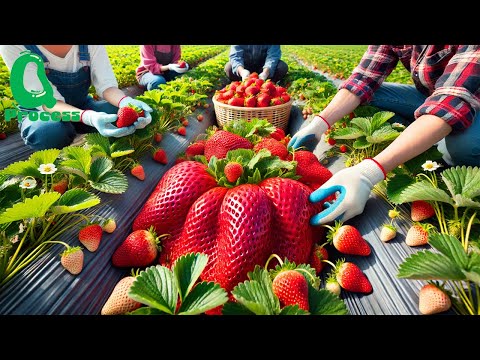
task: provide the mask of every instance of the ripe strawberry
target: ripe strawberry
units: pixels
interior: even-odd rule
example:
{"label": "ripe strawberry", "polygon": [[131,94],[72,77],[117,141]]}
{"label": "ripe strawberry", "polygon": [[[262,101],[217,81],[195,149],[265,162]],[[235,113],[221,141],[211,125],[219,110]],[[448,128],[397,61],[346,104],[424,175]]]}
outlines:
{"label": "ripe strawberry", "polygon": [[232,98],[228,100],[228,105],[240,107],[243,107],[244,105],[245,98],[243,97],[232,97]]}
{"label": "ripe strawberry", "polygon": [[350,120],[354,118],[355,116],[356,115],[352,112],[350,113],[349,114],[349,118]]}
{"label": "ripe strawberry", "polygon": [[247,107],[256,107],[257,103],[257,101],[256,97],[252,96],[250,96],[245,98],[244,106]]}
{"label": "ripe strawberry", "polygon": [[369,293],[373,290],[370,282],[366,276],[359,267],[355,264],[351,262],[346,262],[343,260],[338,260],[336,266],[336,278],[340,286],[344,289],[351,292]]}
{"label": "ripe strawberry", "polygon": [[109,218],[103,223],[102,227],[103,231],[107,232],[108,233],[112,233],[115,231],[116,227],[116,223],[115,219],[111,218]]}
{"label": "ripe strawberry", "polygon": [[75,247],[68,247],[65,251],[60,254],[61,258],[61,263],[64,268],[72,274],[74,275],[78,274],[82,271],[83,267],[84,258],[84,254],[81,247],[77,246]]}
{"label": "ripe strawberry", "polygon": [[205,155],[208,162],[212,156],[216,156],[218,160],[225,158],[228,151],[236,149],[252,149],[253,147],[250,141],[238,135],[229,132],[224,130],[217,130],[205,143]]}
{"label": "ripe strawberry", "polygon": [[101,310],[101,315],[121,315],[132,311],[137,309],[143,305],[127,296],[131,286],[135,280],[135,276],[128,276],[121,279],[115,286],[112,292],[104,305]]}
{"label": "ripe strawberry", "polygon": [[197,119],[200,123],[201,122],[204,120],[204,116],[202,114],[198,114],[200,115],[197,115]]}
{"label": "ripe strawberry", "polygon": [[267,80],[262,86],[261,88],[261,92],[267,94],[271,97],[272,97],[276,96],[276,92],[277,92],[275,85],[271,80]]}
{"label": "ripe strawberry", "polygon": [[328,278],[326,279],[325,284],[325,289],[338,296],[340,296],[341,292],[341,287],[336,278],[335,272],[331,273],[330,273]]}
{"label": "ripe strawberry", "polygon": [[222,99],[225,101],[226,101],[234,97],[235,93],[235,91],[231,89],[223,93]]}
{"label": "ripe strawberry", "polygon": [[185,156],[189,159],[192,159],[194,156],[199,155],[203,155],[205,150],[205,143],[203,142],[196,142],[194,143],[189,145],[187,148],[185,152]]}
{"label": "ripe strawberry", "polygon": [[339,147],[340,152],[344,153],[347,152],[347,146],[345,144],[341,144]]}
{"label": "ripe strawberry", "polygon": [[444,312],[450,309],[451,305],[451,300],[448,294],[442,289],[433,283],[428,283],[422,287],[419,293],[419,309],[422,314],[427,315],[435,314],[439,313]]}
{"label": "ripe strawberry", "polygon": [[117,113],[117,119],[116,126],[120,128],[122,127],[126,127],[131,125],[138,119],[139,115],[135,109],[129,106],[125,106],[120,109]]}
{"label": "ripe strawberry", "polygon": [[257,72],[252,72],[249,76],[248,78],[251,79],[259,79],[259,76]]}
{"label": "ripe strawberry", "polygon": [[176,158],[174,163],[175,165],[185,161],[188,159],[183,155],[181,155]]}
{"label": "ripe strawberry", "polygon": [[185,125],[185,127],[189,125],[189,121],[187,119],[183,119],[185,120],[181,120],[183,121],[181,122],[184,127]]}
{"label": "ripe strawberry", "polygon": [[78,236],[80,242],[91,252],[95,252],[98,248],[100,244],[102,237],[103,231],[102,227],[98,224],[88,224],[80,230]]}
{"label": "ripe strawberry", "polygon": [[266,107],[270,106],[271,96],[265,93],[264,93],[257,95],[257,107]]}
{"label": "ripe strawberry", "polygon": [[276,129],[272,134],[271,132],[270,137],[275,139],[279,141],[283,140],[285,137],[285,133],[283,129],[281,128],[276,128]]}
{"label": "ripe strawberry", "polygon": [[255,86],[256,86],[260,88],[263,85],[264,81],[263,79],[258,78],[256,79],[255,80],[255,84],[254,82]]}
{"label": "ripe strawberry", "polygon": [[240,178],[243,173],[243,167],[240,163],[236,162],[231,162],[227,163],[224,169],[224,171],[226,178],[229,182],[234,183]]}
{"label": "ripe strawberry", "polygon": [[112,262],[115,267],[145,267],[152,264],[155,260],[159,252],[159,240],[153,228],[148,229],[150,230],[136,230],[129,234],[119,247],[115,251],[112,256]]}
{"label": "ripe strawberry", "polygon": [[368,243],[362,236],[358,230],[354,226],[350,225],[344,225],[340,222],[336,221],[334,226],[324,226],[330,229],[330,230],[327,236],[328,240],[331,241],[336,249],[343,254],[366,256],[370,255],[371,251],[370,245]]}
{"label": "ripe strawberry", "polygon": [[384,224],[381,230],[380,236],[380,240],[383,242],[387,242],[391,240],[396,237],[397,231],[397,230],[395,227],[395,226],[388,224]]}
{"label": "ripe strawberry", "polygon": [[276,85],[275,88],[275,96],[280,96],[285,93],[286,93],[286,89],[283,87]]}
{"label": "ripe strawberry", "polygon": [[282,105],[284,102],[282,98],[280,97],[274,97],[273,99],[272,97],[270,104],[271,106]]}
{"label": "ripe strawberry", "polygon": [[244,84],[240,84],[242,85],[237,86],[235,90],[235,94],[241,97],[244,97],[245,93],[246,87]]}
{"label": "ripe strawberry", "polygon": [[154,141],[158,143],[160,143],[162,141],[163,137],[162,133],[158,133],[158,132],[154,134]]}
{"label": "ripe strawberry", "polygon": [[272,155],[273,156],[277,156],[282,160],[286,160],[288,156],[289,153],[287,148],[284,144],[279,141],[274,139],[275,138],[262,138],[260,142],[258,142],[254,147],[254,151],[258,153],[261,149],[265,149],[269,150]]}
{"label": "ripe strawberry", "polygon": [[410,246],[418,246],[425,245],[428,243],[429,231],[432,226],[428,224],[414,223],[407,233],[406,238],[406,244]]}
{"label": "ripe strawberry", "polygon": [[186,130],[185,126],[180,126],[179,128],[178,126],[177,133],[182,136],[186,136]]}
{"label": "ripe strawberry", "polygon": [[289,94],[285,93],[281,94],[280,96],[282,99],[284,103],[285,103],[289,102],[291,98]]}
{"label": "ripe strawberry", "polygon": [[52,185],[52,190],[57,192],[61,194],[65,193],[65,192],[68,188],[68,182],[67,178],[63,177],[62,179]]}
{"label": "ripe strawberry", "polygon": [[153,154],[153,159],[157,162],[161,163],[162,164],[167,164],[168,162],[167,154],[163,148],[158,148]]}
{"label": "ripe strawberry", "polygon": [[293,160],[297,162],[296,174],[302,176],[298,181],[309,185],[312,184],[323,184],[332,177],[332,173],[329,169],[322,165],[316,156],[312,152],[305,150],[296,150],[293,156]]}
{"label": "ripe strawberry", "polygon": [[320,274],[323,269],[326,263],[321,260],[328,260],[328,253],[325,247],[317,244],[315,244],[313,250],[310,261],[310,265],[316,270],[316,275]]}
{"label": "ripe strawberry", "polygon": [[299,271],[293,270],[283,270],[273,280],[272,285],[272,289],[274,293],[278,298],[282,307],[290,305],[298,305],[301,310],[309,311],[308,293],[308,283],[306,279]]}
{"label": "ripe strawberry", "polygon": [[[246,79],[243,84],[245,86],[245,90],[243,91],[245,91],[247,87],[252,86],[250,85],[255,84],[255,79],[250,77]],[[238,91],[238,86],[237,88],[237,93]]]}
{"label": "ripe strawberry", "polygon": [[336,144],[336,140],[334,138],[330,137],[328,137],[328,141],[327,139],[329,145],[333,145],[332,146]]}
{"label": "ripe strawberry", "polygon": [[435,215],[435,211],[432,205],[429,203],[425,201],[419,200],[417,200],[412,202],[411,207],[411,219],[416,222],[418,221],[422,221],[431,217]]}
{"label": "ripe strawberry", "polygon": [[3,140],[7,138],[7,136],[5,132],[1,132],[0,135],[0,140]]}
{"label": "ripe strawberry", "polygon": [[186,66],[186,62],[182,60],[180,60],[176,63],[178,64],[180,68],[185,68]]}
{"label": "ripe strawberry", "polygon": [[253,96],[257,95],[260,91],[260,88],[253,83],[252,85],[248,86],[245,90],[245,96]]}
{"label": "ripe strawberry", "polygon": [[143,166],[139,163],[136,163],[131,169],[130,171],[133,176],[140,180],[144,180],[145,178],[145,174]]}

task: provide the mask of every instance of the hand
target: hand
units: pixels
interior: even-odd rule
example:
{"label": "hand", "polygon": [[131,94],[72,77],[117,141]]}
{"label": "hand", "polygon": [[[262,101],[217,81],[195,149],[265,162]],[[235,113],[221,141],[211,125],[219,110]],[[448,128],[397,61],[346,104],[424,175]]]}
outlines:
{"label": "hand", "polygon": [[104,112],[98,112],[91,110],[84,110],[81,115],[81,121],[85,124],[89,126],[95,127],[99,133],[103,136],[108,137],[121,137],[129,135],[135,133],[135,128],[133,125],[128,127],[118,128],[111,123],[115,122],[117,119],[117,114],[108,114]]}
{"label": "hand", "polygon": [[303,146],[307,147],[312,152],[320,140],[323,133],[329,129],[329,124],[324,119],[319,116],[315,116],[311,122],[306,126],[301,129],[293,136],[289,142],[288,147],[293,147],[295,150]]}
{"label": "hand", "polygon": [[246,80],[250,74],[250,71],[246,69],[243,69],[240,73],[240,75],[242,79],[242,81]]}
{"label": "hand", "polygon": [[139,117],[135,123],[132,125],[137,129],[141,129],[145,128],[148,124],[150,124],[152,120],[151,113],[153,110],[150,106],[143,102],[139,100],[134,99],[128,96],[125,96],[119,103],[119,108],[121,108],[129,105],[133,105],[144,110],[145,116],[143,117]]}
{"label": "hand", "polygon": [[268,77],[268,70],[264,70],[259,74],[259,78],[265,81],[266,81],[266,80]]}
{"label": "hand", "polygon": [[185,73],[188,69],[188,67],[187,66],[183,68],[182,68],[177,64],[171,63],[173,64],[168,64],[168,67],[170,71],[173,71],[178,73],[181,74]]}
{"label": "hand", "polygon": [[332,194],[339,192],[336,200],[332,203],[325,202],[326,209],[313,216],[309,222],[313,225],[322,225],[336,220],[345,221],[363,212],[371,191],[376,184],[385,178],[385,174],[383,168],[375,161],[371,159],[365,159],[357,165],[347,168],[341,170],[336,173],[318,189],[311,193],[309,198],[311,202],[315,203],[323,200]]}

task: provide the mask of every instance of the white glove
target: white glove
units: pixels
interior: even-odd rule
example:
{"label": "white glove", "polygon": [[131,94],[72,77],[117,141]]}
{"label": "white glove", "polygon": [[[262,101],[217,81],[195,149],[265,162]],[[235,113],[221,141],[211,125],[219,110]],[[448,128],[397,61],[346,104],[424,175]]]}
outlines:
{"label": "white glove", "polygon": [[320,140],[323,133],[324,133],[329,129],[329,125],[323,118],[319,116],[315,116],[308,125],[299,130],[290,140],[288,146],[297,149],[304,145],[307,148],[312,152]]}
{"label": "white glove", "polygon": [[243,69],[240,73],[240,75],[242,79],[242,81],[246,80],[250,74],[250,71],[246,70],[248,69]]}
{"label": "white glove", "polygon": [[315,203],[323,200],[330,195],[340,192],[333,204],[326,202],[325,205],[326,209],[313,216],[309,222],[313,225],[321,225],[338,220],[343,222],[363,212],[367,201],[374,186],[379,182],[385,179],[385,174],[383,169],[377,162],[372,159],[365,159],[357,165],[347,168],[341,170],[336,173],[318,189],[311,193],[309,198],[311,202]]}
{"label": "white glove", "polygon": [[148,124],[150,124],[152,120],[151,113],[153,110],[150,106],[143,102],[139,100],[134,99],[131,97],[125,96],[119,103],[119,108],[121,108],[129,105],[133,105],[144,110],[145,116],[143,117],[139,117],[135,122],[133,125],[136,129],[141,129],[145,128]]}
{"label": "white glove", "polygon": [[188,71],[188,67],[187,66],[184,68],[179,68],[181,67],[177,64],[172,64],[174,63],[167,65],[170,71],[173,71],[178,73],[181,74],[186,73],[184,72]]}
{"label": "white glove", "polygon": [[89,126],[95,127],[99,133],[103,136],[108,137],[121,137],[129,135],[135,133],[135,128],[133,125],[126,127],[119,128],[111,124],[117,120],[117,114],[108,114],[104,112],[98,112],[91,110],[84,110],[81,115],[81,122]]}
{"label": "white glove", "polygon": [[259,78],[265,81],[268,77],[268,76],[265,70],[263,71],[259,74]]}

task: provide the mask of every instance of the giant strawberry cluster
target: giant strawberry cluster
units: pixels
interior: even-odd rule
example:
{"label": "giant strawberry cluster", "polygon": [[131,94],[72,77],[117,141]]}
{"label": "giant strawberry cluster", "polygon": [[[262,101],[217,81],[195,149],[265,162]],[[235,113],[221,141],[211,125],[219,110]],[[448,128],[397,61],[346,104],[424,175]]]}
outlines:
{"label": "giant strawberry cluster", "polygon": [[265,81],[259,78],[257,73],[251,73],[247,79],[241,82],[239,81],[235,81],[224,87],[223,89],[216,91],[214,98],[216,101],[233,106],[242,107],[266,107],[280,105],[290,101],[290,97],[285,88],[275,84],[275,83],[270,80]]}

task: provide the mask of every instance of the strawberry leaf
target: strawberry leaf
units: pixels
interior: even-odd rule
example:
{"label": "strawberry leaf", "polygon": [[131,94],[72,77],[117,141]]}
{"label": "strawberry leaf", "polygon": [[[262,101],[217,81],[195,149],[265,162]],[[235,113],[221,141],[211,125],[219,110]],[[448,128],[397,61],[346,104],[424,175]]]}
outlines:
{"label": "strawberry leaf", "polygon": [[87,179],[90,173],[90,168],[92,160],[91,153],[91,149],[86,149],[82,147],[72,146],[63,148],[62,154],[65,159],[59,164],[64,168],[63,170],[67,172],[72,172],[77,175],[81,176],[82,178]]}
{"label": "strawberry leaf", "polygon": [[131,312],[126,313],[125,315],[164,315],[164,312],[161,311],[157,309],[149,307],[141,307]]}
{"label": "strawberry leaf", "polygon": [[398,174],[391,178],[387,181],[386,192],[388,200],[394,204],[402,204],[401,197],[400,197],[402,192],[409,186],[415,183],[415,179],[411,176],[403,174]]}
{"label": "strawberry leaf", "polygon": [[115,141],[111,146],[111,158],[115,158],[123,156],[128,155],[134,152],[135,150],[128,142],[128,141],[124,139],[122,139]]}
{"label": "strawberry leaf", "polygon": [[441,159],[443,155],[438,151],[436,146],[432,146],[431,148],[408,161],[403,164],[403,167],[411,174],[415,175],[423,171],[422,165],[428,160],[432,160],[433,161]]}
{"label": "strawberry leaf", "polygon": [[121,172],[117,170],[110,170],[102,175],[102,176],[95,181],[90,180],[89,183],[91,187],[102,192],[113,194],[119,194],[123,193],[127,190],[128,186],[128,180],[126,176]]}
{"label": "strawberry leaf", "polygon": [[318,290],[314,288],[309,283],[309,303],[310,313],[313,315],[344,315],[348,314],[348,310],[345,303],[337,296],[326,289],[322,289]]}
{"label": "strawberry leaf", "polygon": [[445,255],[432,252],[425,250],[416,253],[405,259],[403,263],[399,265],[399,271],[397,275],[400,278],[404,278],[426,280],[465,280],[466,277],[460,267],[453,261]]}
{"label": "strawberry leaf", "polygon": [[62,150],[56,149],[46,149],[48,150],[43,150],[34,152],[30,157],[29,160],[30,161],[37,165],[37,167],[41,165],[41,164],[45,164],[54,163],[58,157],[61,151]]}
{"label": "strawberry leaf", "polygon": [[90,178],[92,181],[96,181],[113,168],[113,163],[109,158],[105,157],[99,157],[92,162],[90,170]]}
{"label": "strawberry leaf", "polygon": [[204,269],[208,261],[208,256],[202,253],[190,253],[183,256],[179,257],[176,261],[174,265],[173,270],[177,284],[179,290],[180,300],[183,301],[194,285],[198,279],[200,275]]}
{"label": "strawberry leaf", "polygon": [[86,191],[82,189],[75,188],[66,191],[60,198],[52,207],[52,212],[56,214],[61,214],[73,212],[91,207],[96,205],[100,203],[100,198],[97,196]]}
{"label": "strawberry leaf", "polygon": [[470,257],[468,265],[468,272],[466,269],[464,272],[467,278],[468,279],[480,285],[480,253],[476,252],[471,252]]}
{"label": "strawberry leaf", "polygon": [[91,154],[94,156],[110,156],[110,143],[108,138],[103,136],[98,133],[90,133],[85,135],[86,144],[92,149]]}
{"label": "strawberry leaf", "polygon": [[181,305],[178,314],[185,315],[195,315],[203,313],[216,307],[224,304],[228,301],[228,297],[227,293],[220,285],[213,282],[200,282],[190,291]]}
{"label": "strawberry leaf", "polygon": [[4,175],[12,175],[31,176],[37,178],[42,178],[42,174],[40,173],[36,164],[28,160],[22,161],[15,162],[9,165],[3,169],[0,173]]}
{"label": "strawberry leaf", "polygon": [[128,296],[134,300],[168,314],[174,314],[176,308],[178,296],[178,290],[173,273],[168,268],[158,265],[148,267],[146,270],[142,271],[132,284]]}
{"label": "strawberry leaf", "polygon": [[450,196],[443,190],[435,187],[428,181],[423,180],[412,184],[406,187],[398,196],[397,200],[399,204],[407,202],[412,202],[416,200],[436,201],[440,202],[444,202],[453,205],[454,203]]}
{"label": "strawberry leaf", "polygon": [[344,140],[349,140],[356,139],[360,137],[365,135],[362,130],[355,127],[345,127],[347,128],[343,128],[335,129],[332,133],[333,138],[337,140],[343,139]]}
{"label": "strawberry leaf", "polygon": [[390,125],[386,125],[381,128],[377,130],[376,130],[372,133],[373,134],[366,137],[366,140],[370,143],[376,144],[386,142],[390,142],[392,141],[400,135],[400,132],[394,130]]}
{"label": "strawberry leaf", "polygon": [[428,243],[434,248],[447,257],[451,260],[461,268],[466,268],[469,261],[468,257],[466,253],[459,240],[455,237],[451,235],[437,233],[433,233],[429,235]]}
{"label": "strawberry leaf", "polygon": [[256,315],[240,303],[236,302],[229,301],[223,306],[222,311],[222,315]]}
{"label": "strawberry leaf", "polygon": [[[459,166],[447,169],[442,172],[441,176],[457,205],[458,206],[465,206],[480,207],[480,203],[471,201],[474,198],[480,196],[480,168],[468,166]],[[455,196],[460,195],[462,196]]]}
{"label": "strawberry leaf", "polygon": [[53,204],[60,198],[61,194],[57,192],[48,192],[38,195],[36,195],[31,198],[27,198],[22,202],[14,204],[13,206],[5,210],[0,216],[0,224],[12,222],[25,219],[43,217]]}
{"label": "strawberry leaf", "polygon": [[371,131],[374,133],[379,129],[390,119],[395,115],[395,113],[388,111],[381,111],[376,113],[372,116],[370,120],[371,124]]}
{"label": "strawberry leaf", "polygon": [[296,305],[290,305],[286,306],[280,311],[279,315],[309,315],[310,313],[304,310],[299,308],[299,306],[295,304]]}
{"label": "strawberry leaf", "polygon": [[350,123],[355,126],[363,132],[364,136],[366,136],[371,135],[370,130],[371,132],[371,123],[370,119],[372,118],[359,117],[355,117],[357,118],[352,119]]}
{"label": "strawberry leaf", "polygon": [[369,147],[373,145],[374,144],[369,143],[363,135],[362,137],[361,137],[354,141],[353,146],[356,149],[364,149]]}

